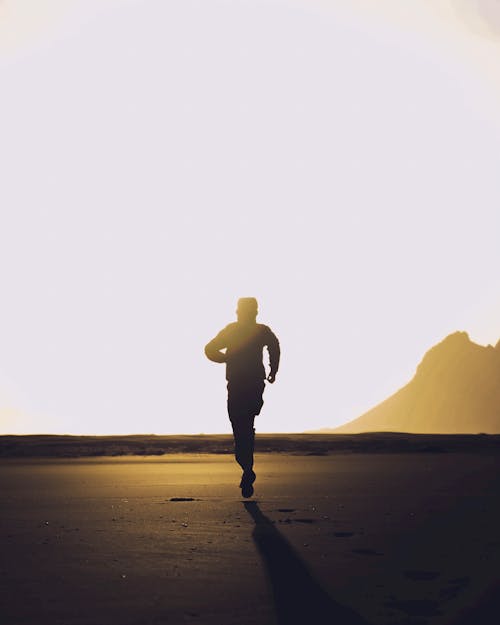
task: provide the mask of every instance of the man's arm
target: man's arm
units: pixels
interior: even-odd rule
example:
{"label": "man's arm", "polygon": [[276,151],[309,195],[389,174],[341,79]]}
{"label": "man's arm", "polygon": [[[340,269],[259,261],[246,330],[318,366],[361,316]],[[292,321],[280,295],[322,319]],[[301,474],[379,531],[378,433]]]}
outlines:
{"label": "man's arm", "polygon": [[227,348],[226,328],[222,330],[222,331],[218,333],[216,337],[209,342],[205,347],[205,354],[209,360],[219,363],[225,363],[227,359],[225,353],[220,351]]}
{"label": "man's arm", "polygon": [[268,328],[267,347],[269,355],[269,360],[270,372],[267,379],[270,383],[273,383],[279,368],[280,356],[280,345],[278,340],[275,334]]}

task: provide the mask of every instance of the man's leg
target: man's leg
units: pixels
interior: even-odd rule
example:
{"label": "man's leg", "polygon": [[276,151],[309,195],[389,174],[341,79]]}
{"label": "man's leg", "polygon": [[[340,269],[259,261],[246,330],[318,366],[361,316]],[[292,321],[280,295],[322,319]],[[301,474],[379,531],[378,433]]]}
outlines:
{"label": "man's leg", "polygon": [[263,381],[236,383],[232,382],[228,383],[228,412],[232,426],[235,444],[235,457],[243,472],[240,488],[244,497],[250,497],[253,493],[253,484],[255,480],[255,474],[253,470],[255,433],[254,425],[255,416],[259,413],[263,403],[262,396],[264,385]]}
{"label": "man's leg", "polygon": [[254,416],[242,414],[235,415],[233,414],[231,420],[233,431],[235,446],[235,457],[243,472],[240,484],[243,497],[247,498],[252,496],[254,491],[253,486],[256,477],[253,468],[253,460],[255,433],[253,426]]}
{"label": "man's leg", "polygon": [[253,468],[253,460],[255,435],[254,424],[254,415],[231,414],[231,421],[235,445],[235,456],[236,460],[244,472],[251,472]]}

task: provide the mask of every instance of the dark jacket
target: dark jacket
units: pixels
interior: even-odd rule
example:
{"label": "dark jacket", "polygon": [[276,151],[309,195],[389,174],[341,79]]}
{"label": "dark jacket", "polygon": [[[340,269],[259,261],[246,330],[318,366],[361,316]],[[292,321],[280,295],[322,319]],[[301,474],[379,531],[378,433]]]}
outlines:
{"label": "dark jacket", "polygon": [[[274,375],[278,372],[280,356],[280,347],[278,339],[269,327],[263,324],[234,322],[228,325],[222,330],[205,346],[205,354],[212,361],[226,364],[226,377],[227,381],[262,380],[266,377],[263,361],[263,348],[267,347],[269,357],[270,373]],[[225,350],[225,354],[220,350]]]}

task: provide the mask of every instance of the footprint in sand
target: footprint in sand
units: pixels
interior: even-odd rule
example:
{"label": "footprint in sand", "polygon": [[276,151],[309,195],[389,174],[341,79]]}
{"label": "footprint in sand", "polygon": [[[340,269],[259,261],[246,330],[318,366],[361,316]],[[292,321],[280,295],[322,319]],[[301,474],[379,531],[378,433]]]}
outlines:
{"label": "footprint in sand", "polygon": [[439,593],[440,598],[446,601],[447,600],[453,599],[459,595],[464,589],[468,584],[470,580],[468,577],[461,577],[459,578],[455,578],[448,580],[449,586],[441,589]]}
{"label": "footprint in sand", "polygon": [[278,520],[279,523],[287,523],[285,524],[298,523],[309,524],[316,523],[317,521],[313,519],[306,519],[304,518],[300,519],[294,518],[294,519],[287,517],[287,518]]}
{"label": "footprint in sand", "polygon": [[407,570],[402,573],[408,578],[414,581],[422,581],[433,580],[437,578],[441,573],[435,571],[415,570]]}
{"label": "footprint in sand", "polygon": [[385,603],[386,607],[404,612],[411,617],[429,617],[442,615],[438,608],[438,602],[431,600],[419,600],[415,599],[407,600],[402,600],[394,599]]}
{"label": "footprint in sand", "polygon": [[361,548],[357,549],[350,550],[354,553],[362,555],[375,556],[381,556],[384,554],[383,553],[375,551],[376,550],[365,548]]}

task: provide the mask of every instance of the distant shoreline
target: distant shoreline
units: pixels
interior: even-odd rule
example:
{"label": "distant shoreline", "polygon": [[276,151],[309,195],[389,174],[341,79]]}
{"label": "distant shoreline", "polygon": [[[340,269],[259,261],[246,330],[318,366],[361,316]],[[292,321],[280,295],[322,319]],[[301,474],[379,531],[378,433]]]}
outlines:
{"label": "distant shoreline", "polygon": [[[170,454],[189,453],[233,454],[232,435],[146,435],[84,436],[62,435],[0,435],[0,458],[61,458],[139,456],[161,456]],[[327,455],[337,453],[489,453],[500,454],[500,434],[419,434],[377,432],[373,433],[351,434],[292,433],[288,434],[256,434],[256,453],[287,453],[303,455]]]}

